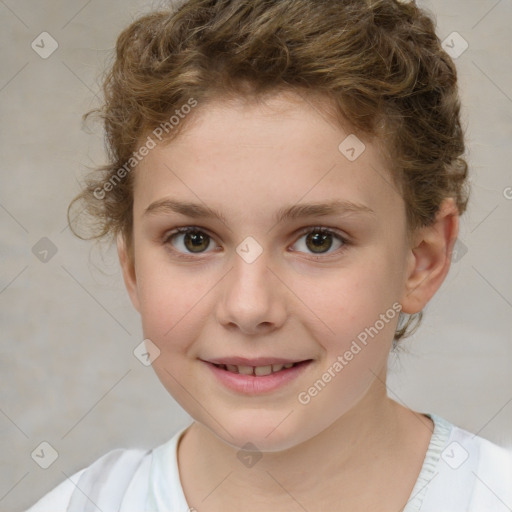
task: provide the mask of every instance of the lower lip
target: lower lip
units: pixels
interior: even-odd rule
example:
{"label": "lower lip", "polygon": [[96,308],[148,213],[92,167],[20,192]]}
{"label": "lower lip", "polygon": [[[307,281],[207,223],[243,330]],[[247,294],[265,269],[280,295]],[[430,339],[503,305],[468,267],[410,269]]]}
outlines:
{"label": "lower lip", "polygon": [[290,368],[264,376],[247,375],[230,372],[222,369],[209,362],[204,362],[211,370],[215,376],[223,385],[232,390],[241,393],[249,395],[254,395],[272,392],[284,386],[302,374],[312,361],[310,360],[298,364]]}

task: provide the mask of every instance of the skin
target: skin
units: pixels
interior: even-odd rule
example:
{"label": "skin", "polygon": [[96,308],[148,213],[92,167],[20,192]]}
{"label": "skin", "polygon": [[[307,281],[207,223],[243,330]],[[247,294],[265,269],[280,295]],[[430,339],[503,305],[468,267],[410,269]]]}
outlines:
{"label": "skin", "polygon": [[[306,406],[298,401],[298,394],[309,389],[365,329],[372,325],[397,302],[407,314],[421,311],[445,279],[450,265],[450,256],[458,231],[458,212],[452,199],[444,201],[434,223],[407,237],[405,206],[386,169],[378,141],[363,140],[367,149],[352,163],[337,148],[348,134],[310,102],[282,92],[261,103],[216,101],[197,107],[183,132],[169,143],[155,147],[139,165],[134,176],[133,254],[119,236],[118,250],[126,286],[134,306],[141,314],[144,335],[161,350],[152,365],[164,386],[195,420],[180,441],[178,456],[182,484],[189,504],[200,512],[235,511],[242,502],[244,511],[293,510],[403,510],[420,470],[433,429],[431,420],[392,401],[386,394],[386,365],[399,315],[390,320]],[[270,356],[312,361],[301,375],[278,390],[262,395],[247,395],[226,389],[201,360],[223,356],[261,357]],[[372,212],[349,212],[274,222],[273,214],[287,205],[344,200],[371,208]],[[193,218],[159,208],[145,214],[149,206],[167,198],[206,205],[223,213],[225,222],[212,218]],[[301,229],[323,226],[332,229],[331,247],[318,254]],[[205,251],[195,254],[183,233],[170,238],[174,229],[193,225],[206,234]],[[248,264],[235,250],[250,235],[262,249],[260,257]],[[264,455],[252,468],[242,464],[236,454],[249,441]],[[336,233],[349,240],[346,244],[336,239]]]}

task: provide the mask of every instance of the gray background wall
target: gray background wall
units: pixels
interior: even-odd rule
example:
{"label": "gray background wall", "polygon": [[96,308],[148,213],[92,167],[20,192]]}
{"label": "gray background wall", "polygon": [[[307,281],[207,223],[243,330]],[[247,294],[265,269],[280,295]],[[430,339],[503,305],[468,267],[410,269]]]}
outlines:
{"label": "gray background wall", "polygon": [[[0,145],[0,333],[0,510],[23,510],[65,478],[115,447],[152,447],[163,442],[190,420],[157,381],[151,368],[144,367],[131,353],[142,340],[139,319],[124,290],[114,251],[91,249],[91,244],[74,239],[67,227],[65,210],[87,168],[104,162],[101,127],[92,124],[94,131],[82,129],[80,115],[97,104],[101,71],[118,34],[133,18],[159,3],[139,0],[101,2],[97,0],[47,1],[1,0],[0,5],[1,44],[0,91],[1,120]],[[408,352],[390,360],[389,395],[419,411],[438,413],[460,426],[503,445],[512,446],[512,231],[512,174],[510,169],[512,130],[512,2],[508,0],[432,0],[420,3],[436,13],[441,40],[456,31],[470,44],[458,60],[472,177],[473,194],[469,211],[462,220],[458,258],[440,292],[427,308],[422,328],[406,345]],[[35,463],[30,454],[45,440],[57,450],[59,458],[46,470]],[[45,60],[30,45],[45,30],[58,42],[58,49]],[[52,48],[47,38],[40,52]],[[455,50],[463,47],[454,39]]]}

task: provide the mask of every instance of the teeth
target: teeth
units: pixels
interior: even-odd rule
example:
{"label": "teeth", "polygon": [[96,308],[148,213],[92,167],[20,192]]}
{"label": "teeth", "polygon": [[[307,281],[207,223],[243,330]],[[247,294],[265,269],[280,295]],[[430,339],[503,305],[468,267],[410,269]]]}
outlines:
{"label": "teeth", "polygon": [[263,376],[268,375],[272,373],[272,367],[271,365],[267,365],[267,366],[256,367],[254,368],[254,372],[256,376]]}
{"label": "teeth", "polygon": [[238,366],[229,364],[225,365],[216,365],[219,367],[230,372],[235,373],[239,373],[244,375],[248,375],[265,376],[282,370],[291,368],[296,363],[289,363],[285,364],[278,364],[255,367],[251,366]]}

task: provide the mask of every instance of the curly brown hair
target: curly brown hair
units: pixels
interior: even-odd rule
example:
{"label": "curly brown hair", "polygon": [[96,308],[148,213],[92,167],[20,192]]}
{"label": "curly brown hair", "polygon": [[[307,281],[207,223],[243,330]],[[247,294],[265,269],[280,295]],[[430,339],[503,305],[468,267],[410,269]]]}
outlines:
{"label": "curly brown hair", "polygon": [[[149,132],[165,125],[165,142],[175,139],[193,115],[170,127],[169,115],[180,112],[184,105],[203,105],[212,99],[246,98],[254,101],[279,91],[293,91],[304,97],[328,99],[340,124],[367,138],[379,137],[385,144],[390,172],[405,201],[409,232],[433,222],[443,199],[454,197],[460,214],[465,211],[468,199],[467,164],[463,157],[464,139],[461,127],[456,68],[437,37],[432,16],[413,2],[404,3],[395,0],[187,0],[169,8],[142,16],[125,29],[117,39],[115,59],[108,71],[103,84],[105,101],[102,107],[85,114],[98,113],[103,121],[109,163],[95,170],[87,179],[84,189],[70,204],[68,215],[73,232],[82,238],[101,238],[123,234],[130,252],[132,248],[133,172],[138,151]],[[79,203],[87,214],[92,233],[84,237],[75,228],[71,208]],[[399,323],[394,341],[406,335],[414,320],[418,327],[421,317],[421,313]]]}

